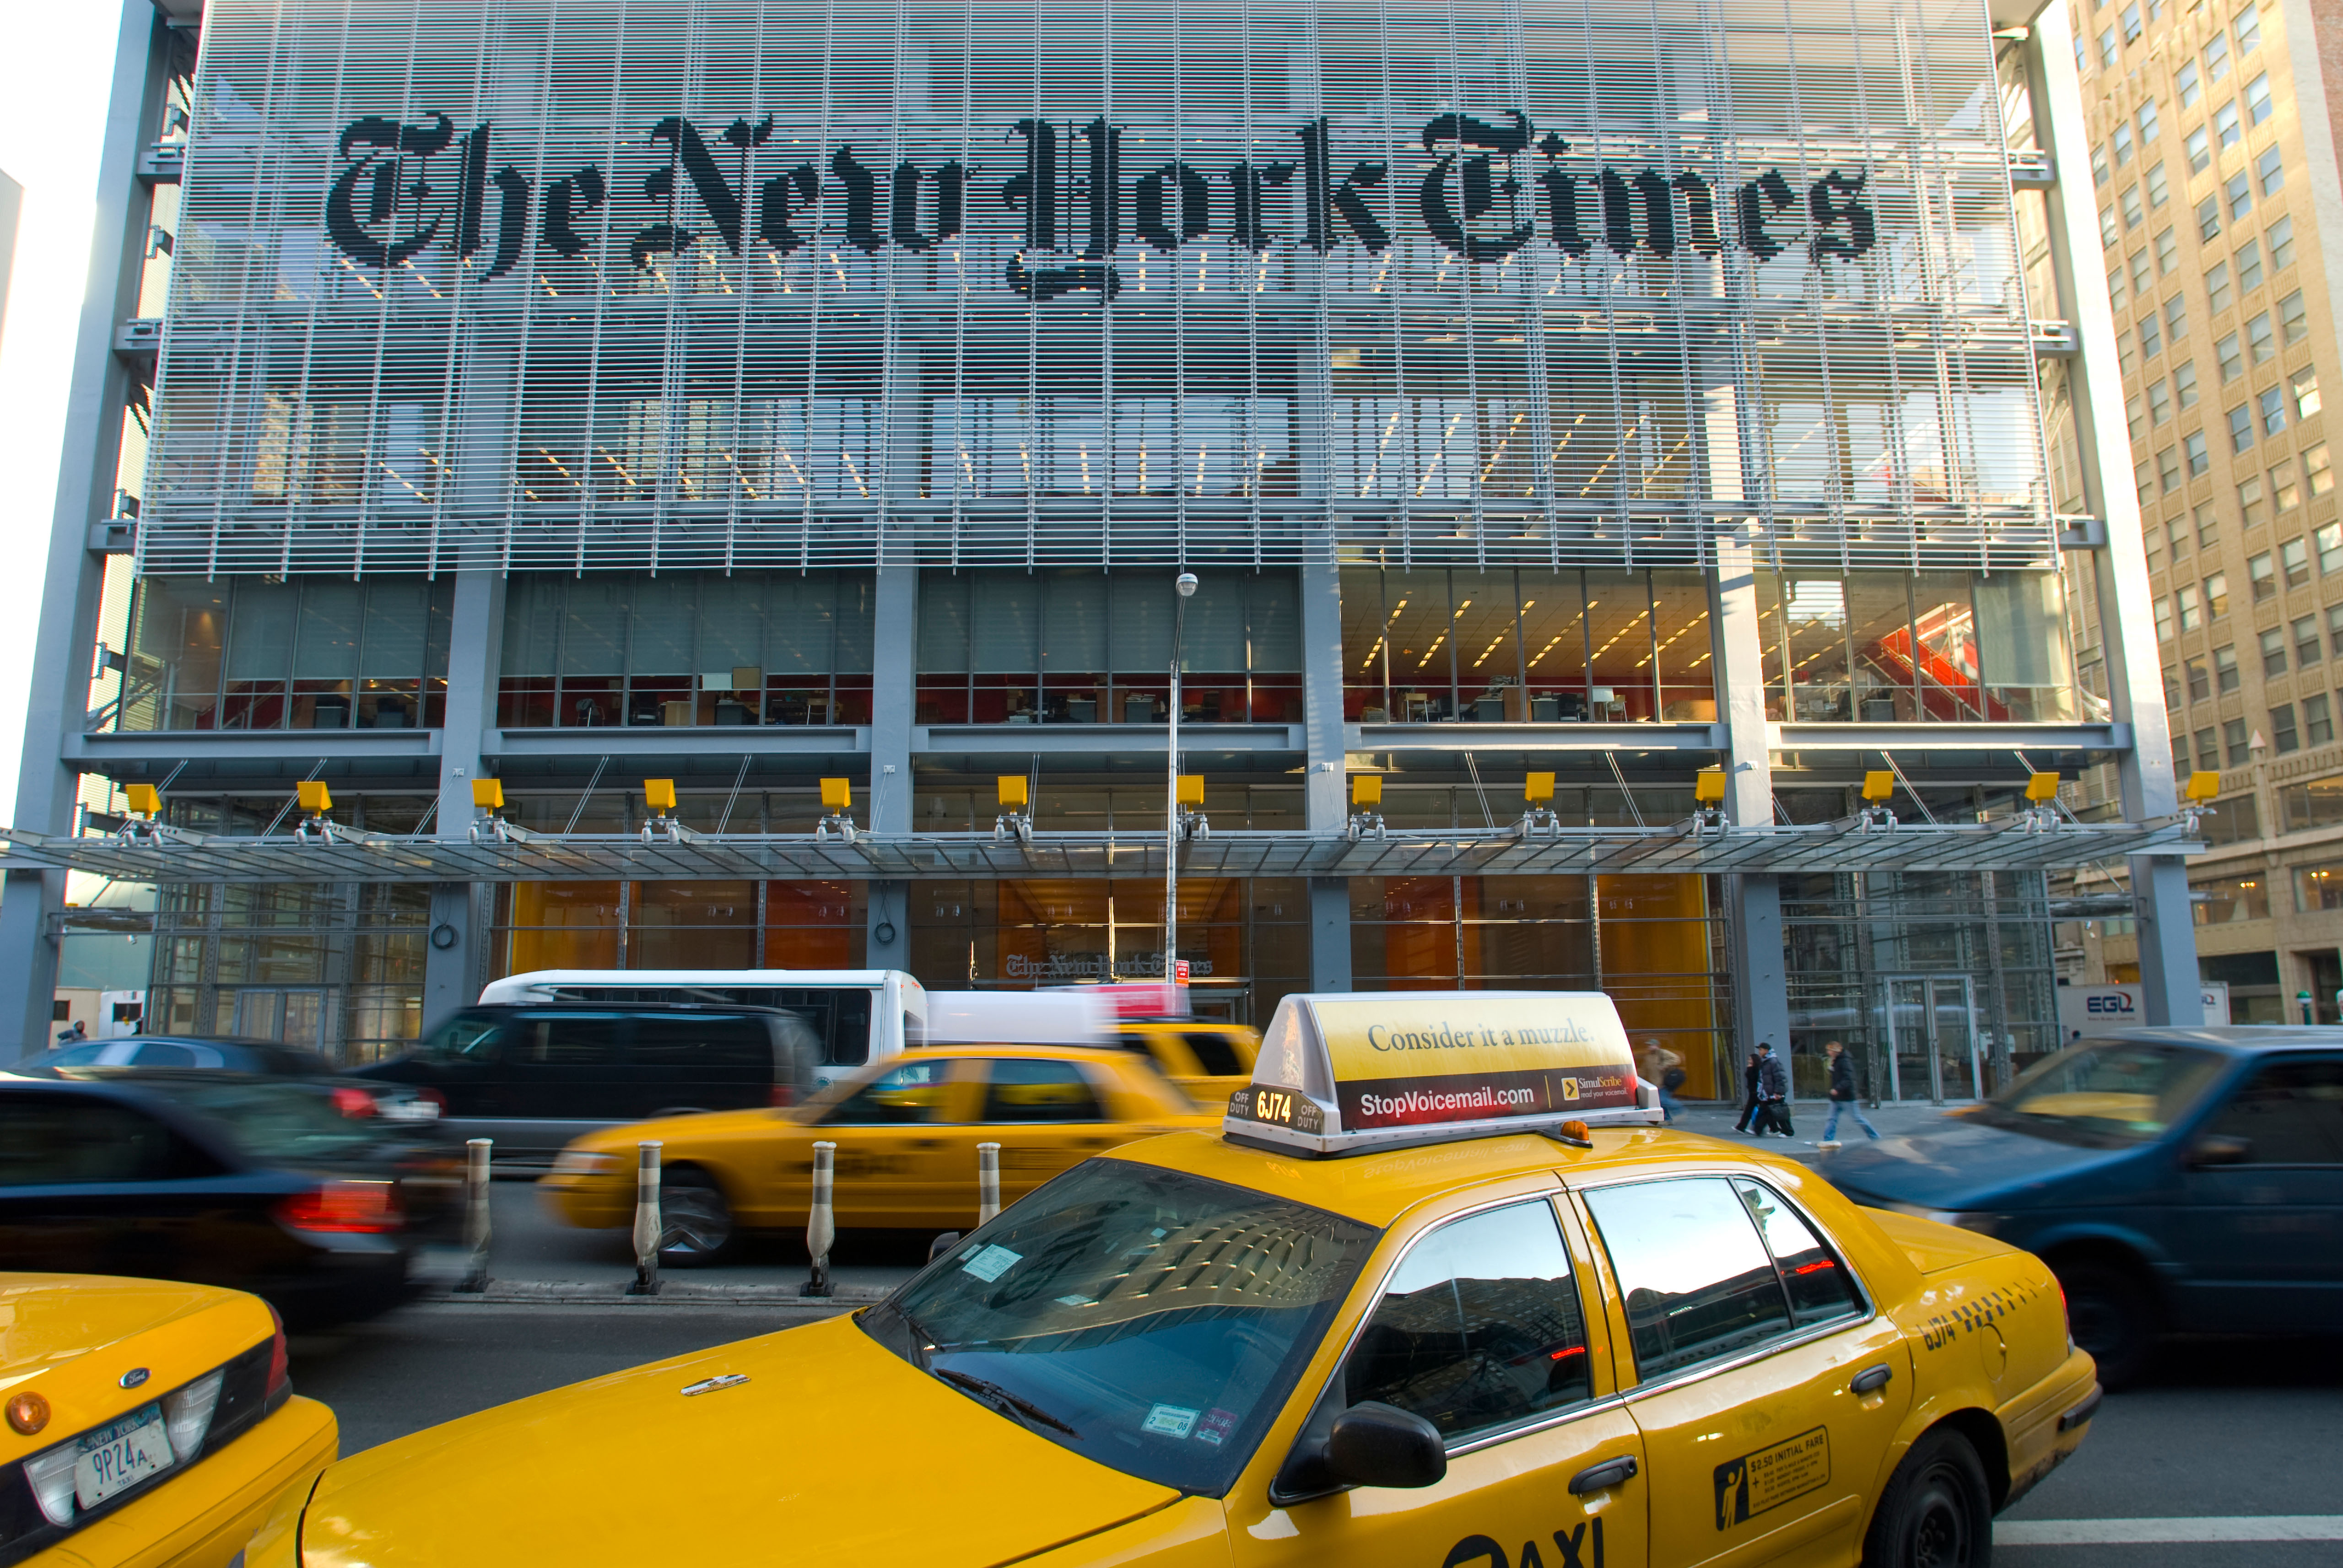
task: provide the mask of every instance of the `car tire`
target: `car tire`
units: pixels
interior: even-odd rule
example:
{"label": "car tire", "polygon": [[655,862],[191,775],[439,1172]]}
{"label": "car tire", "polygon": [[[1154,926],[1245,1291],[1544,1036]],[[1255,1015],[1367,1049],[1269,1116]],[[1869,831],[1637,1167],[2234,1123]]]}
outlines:
{"label": "car tire", "polygon": [[1897,1467],[1881,1498],[1865,1542],[1864,1568],[1989,1568],[1992,1550],[1992,1500],[1985,1470],[1972,1444],[1957,1431],[1940,1426],[1922,1435]]}
{"label": "car tire", "polygon": [[2054,1270],[2065,1297],[2071,1336],[2077,1346],[2093,1355],[2101,1386],[2113,1391],[2137,1382],[2146,1369],[2158,1333],[2152,1299],[2138,1280],[2127,1270],[2103,1262],[2077,1260]]}
{"label": "car tire", "polygon": [[665,1171],[661,1177],[661,1208],[662,1237],[658,1257],[662,1267],[687,1268],[709,1266],[726,1261],[737,1249],[740,1233],[727,1197],[719,1184],[709,1173],[689,1166]]}

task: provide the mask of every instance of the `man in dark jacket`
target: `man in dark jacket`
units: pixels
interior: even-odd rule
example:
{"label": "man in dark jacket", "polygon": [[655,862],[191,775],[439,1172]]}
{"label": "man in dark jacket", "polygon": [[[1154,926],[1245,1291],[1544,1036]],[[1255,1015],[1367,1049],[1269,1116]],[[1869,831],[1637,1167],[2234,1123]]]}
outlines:
{"label": "man in dark jacket", "polygon": [[1760,1104],[1759,1087],[1760,1056],[1754,1050],[1747,1056],[1744,1070],[1745,1086],[1745,1099],[1735,1131],[1753,1134],[1757,1130],[1755,1120]]}
{"label": "man in dark jacket", "polygon": [[1774,1054],[1771,1041],[1760,1041],[1757,1047],[1758,1065],[1757,1083],[1759,1104],[1754,1130],[1760,1137],[1768,1133],[1787,1139],[1795,1135],[1788,1102],[1790,1085],[1786,1065]]}
{"label": "man in dark jacket", "polygon": [[1829,1065],[1828,1093],[1830,1106],[1820,1146],[1826,1148],[1835,1146],[1837,1126],[1842,1111],[1851,1113],[1857,1123],[1875,1141],[1880,1136],[1876,1129],[1866,1120],[1859,1107],[1852,1059],[1840,1041],[1834,1040],[1825,1044]]}

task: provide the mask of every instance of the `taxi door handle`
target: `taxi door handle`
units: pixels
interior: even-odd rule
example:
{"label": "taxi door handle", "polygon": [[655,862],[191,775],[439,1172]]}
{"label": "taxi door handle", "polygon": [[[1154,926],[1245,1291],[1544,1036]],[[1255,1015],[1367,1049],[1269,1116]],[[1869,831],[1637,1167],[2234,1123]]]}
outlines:
{"label": "taxi door handle", "polygon": [[1618,1486],[1637,1474],[1639,1470],[1638,1461],[1633,1455],[1623,1455],[1584,1469],[1574,1476],[1569,1483],[1569,1489],[1574,1494],[1582,1495]]}
{"label": "taxi door handle", "polygon": [[1879,1364],[1866,1369],[1855,1375],[1849,1385],[1851,1392],[1859,1395],[1869,1394],[1885,1386],[1892,1379],[1892,1370],[1887,1364]]}
{"label": "taxi door handle", "polygon": [[940,1139],[917,1139],[910,1141],[909,1146],[913,1149],[924,1151],[938,1149],[944,1146],[944,1141]]}

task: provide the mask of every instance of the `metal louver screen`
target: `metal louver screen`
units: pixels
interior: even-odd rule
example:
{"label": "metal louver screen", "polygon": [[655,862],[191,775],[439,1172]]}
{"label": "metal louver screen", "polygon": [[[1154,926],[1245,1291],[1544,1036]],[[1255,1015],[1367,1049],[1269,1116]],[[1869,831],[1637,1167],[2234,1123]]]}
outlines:
{"label": "metal louver screen", "polygon": [[1708,560],[1720,529],[1749,529],[1762,555],[1802,564],[2006,567],[2052,553],[2040,422],[1984,10],[1802,0],[1745,15],[1707,4],[1256,4],[1103,8],[518,0],[305,6],[215,0],[207,13],[140,543],[143,570],[272,572],[1095,564],[1181,560],[1679,564]]}

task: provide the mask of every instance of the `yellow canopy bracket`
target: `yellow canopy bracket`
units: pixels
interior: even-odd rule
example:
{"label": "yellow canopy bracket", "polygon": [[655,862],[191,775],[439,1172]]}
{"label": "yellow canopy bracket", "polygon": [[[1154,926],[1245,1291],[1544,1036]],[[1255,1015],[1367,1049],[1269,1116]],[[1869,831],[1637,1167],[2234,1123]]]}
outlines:
{"label": "yellow canopy bracket", "polygon": [[1524,786],[1524,799],[1528,803],[1549,804],[1554,799],[1556,774],[1551,771],[1533,771],[1526,775]]}
{"label": "yellow canopy bracket", "polygon": [[850,809],[850,780],[844,778],[822,778],[820,781],[820,801],[825,809],[832,811],[844,811]]}
{"label": "yellow canopy bracket", "polygon": [[652,809],[664,813],[675,811],[677,804],[677,793],[673,779],[645,779],[644,786],[646,804]]}
{"label": "yellow canopy bracket", "polygon": [[125,786],[123,790],[129,810],[136,815],[151,819],[159,816],[161,809],[161,799],[158,789],[151,784],[135,783]]}
{"label": "yellow canopy bracket", "polygon": [[1178,775],[1175,799],[1178,806],[1184,808],[1201,808],[1204,801],[1204,778],[1200,775]]}
{"label": "yellow canopy bracket", "polygon": [[[1030,801],[1030,779],[1024,775],[997,775],[997,800],[1004,809],[1023,809]],[[829,803],[825,789],[825,804]]]}
{"label": "yellow canopy bracket", "polygon": [[1377,807],[1382,803],[1383,789],[1382,776],[1375,774],[1353,774],[1351,779],[1351,803],[1354,808]]}
{"label": "yellow canopy bracket", "polygon": [[1712,768],[1699,770],[1695,776],[1695,799],[1698,804],[1709,806],[1721,804],[1726,797],[1726,776],[1721,768]]}
{"label": "yellow canopy bracket", "polygon": [[505,804],[500,780],[493,779],[475,779],[470,783],[471,798],[476,808],[493,810],[502,809]]}
{"label": "yellow canopy bracket", "polygon": [[2221,787],[2220,775],[2217,771],[2197,770],[2190,774],[2184,789],[2185,797],[2191,801],[2207,802],[2217,797]]}
{"label": "yellow canopy bracket", "polygon": [[1861,799],[1870,802],[1883,802],[1892,798],[1896,788],[1896,776],[1891,770],[1866,770],[1861,790]]}
{"label": "yellow canopy bracket", "polygon": [[297,786],[297,798],[302,809],[314,816],[331,810],[333,803],[327,785],[324,780],[301,780]]}

